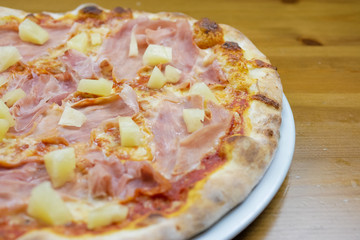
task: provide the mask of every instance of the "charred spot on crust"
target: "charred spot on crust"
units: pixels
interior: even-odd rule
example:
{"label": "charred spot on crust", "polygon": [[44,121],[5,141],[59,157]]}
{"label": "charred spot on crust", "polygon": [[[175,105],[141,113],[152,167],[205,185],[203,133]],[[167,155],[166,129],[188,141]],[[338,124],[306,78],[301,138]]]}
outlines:
{"label": "charred spot on crust", "polygon": [[121,19],[131,19],[133,18],[132,11],[130,8],[116,7],[110,11],[107,16],[107,20],[110,20],[114,18]]}
{"label": "charred spot on crust", "polygon": [[129,8],[126,9],[122,7],[116,7],[112,10],[112,14],[113,13],[115,17],[128,18],[132,18],[132,10]]}
{"label": "charred spot on crust", "polygon": [[243,51],[239,45],[235,42],[226,42],[221,45],[217,46],[216,45],[215,52],[219,52],[222,54],[220,55],[226,56],[228,63],[231,63],[232,65],[241,63],[242,61],[243,63]]}
{"label": "charred spot on crust", "polygon": [[273,137],[274,135],[274,134],[273,130],[270,129],[266,129],[264,132],[265,135],[269,137]]}
{"label": "charred spot on crust", "polygon": [[238,43],[234,42],[224,42],[226,43],[222,44],[222,48],[229,50],[237,51],[241,51],[242,50],[240,46],[239,47]]}
{"label": "charred spot on crust", "polygon": [[234,58],[235,56],[237,57],[239,61],[241,59],[243,55],[243,51],[241,47],[235,42],[230,42],[228,41],[222,44],[222,45],[217,47],[216,50],[216,51],[220,51],[219,50],[224,54],[228,56],[230,58]]}
{"label": "charred spot on crust", "polygon": [[30,13],[26,15],[25,18],[35,18],[35,14],[34,13]]}
{"label": "charred spot on crust", "polygon": [[217,32],[217,31],[221,30],[220,26],[215,22],[207,18],[204,18],[198,21],[199,25],[201,31],[205,33],[213,32]]}
{"label": "charred spot on crust", "polygon": [[218,44],[220,44],[224,42],[223,35],[223,31],[221,27],[215,22],[207,18],[204,18],[194,23],[194,38],[195,42],[199,48],[204,49],[212,47]]}
{"label": "charred spot on crust", "polygon": [[79,20],[86,20],[88,18],[97,19],[101,19],[102,17],[103,10],[94,5],[89,5],[91,6],[87,6],[79,10],[78,17]]}
{"label": "charred spot on crust", "polygon": [[276,109],[279,109],[280,108],[280,104],[274,100],[267,97],[261,94],[255,94],[257,95],[253,95],[252,98],[253,100],[257,100],[262,102],[268,105],[272,106]]}
{"label": "charred spot on crust", "polygon": [[103,11],[96,6],[94,5],[90,5],[92,6],[87,6],[81,9],[80,12],[82,14],[90,16],[96,16],[100,15]]}
{"label": "charred spot on crust", "polygon": [[256,58],[255,63],[257,67],[266,68],[271,68],[275,70],[277,70],[277,67],[274,66],[261,60],[257,59]]}

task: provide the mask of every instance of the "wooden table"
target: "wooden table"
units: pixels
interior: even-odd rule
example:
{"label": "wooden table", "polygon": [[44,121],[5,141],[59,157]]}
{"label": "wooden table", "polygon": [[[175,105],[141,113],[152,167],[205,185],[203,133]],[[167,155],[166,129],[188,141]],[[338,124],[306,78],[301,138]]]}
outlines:
{"label": "wooden table", "polygon": [[[173,1],[155,0],[151,1],[111,0],[94,1],[107,8],[112,8],[118,5],[154,12],[161,11],[177,11],[184,12],[196,18],[209,17],[218,22],[231,25],[241,30],[269,57],[274,65],[278,67],[285,93],[293,110],[296,126],[296,147],[291,169],[280,190],[265,211],[244,231],[234,239],[360,239],[360,22],[360,1],[353,0],[341,1],[266,0],[248,1],[223,0],[191,1]],[[74,8],[81,3],[70,0],[52,1],[4,0],[0,5],[36,12],[43,10],[54,11],[66,11]]]}

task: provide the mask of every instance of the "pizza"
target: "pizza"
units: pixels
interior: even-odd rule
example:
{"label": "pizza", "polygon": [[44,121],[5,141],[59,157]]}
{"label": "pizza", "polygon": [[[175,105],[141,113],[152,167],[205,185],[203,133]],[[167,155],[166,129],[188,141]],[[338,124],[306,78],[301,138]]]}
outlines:
{"label": "pizza", "polygon": [[31,13],[0,7],[0,239],[160,239],[187,239],[208,228],[245,199],[264,174],[272,159],[278,145],[282,103],[282,86],[276,69],[262,53],[239,31],[227,25],[217,23],[207,18],[197,20],[180,13],[148,13],[119,7],[109,10],[93,5],[82,5],[73,11],[65,13]]}

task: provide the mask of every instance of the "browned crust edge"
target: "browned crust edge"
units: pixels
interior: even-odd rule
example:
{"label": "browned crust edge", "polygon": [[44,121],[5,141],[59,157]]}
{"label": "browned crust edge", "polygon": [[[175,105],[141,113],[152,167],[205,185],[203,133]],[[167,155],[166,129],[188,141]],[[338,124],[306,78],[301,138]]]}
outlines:
{"label": "browned crust edge", "polygon": [[[260,180],[270,163],[277,146],[281,121],[282,91],[280,79],[275,69],[266,69],[266,74],[262,78],[257,80],[257,93],[273,101],[278,103],[279,107],[274,107],[261,101],[252,101],[249,108],[244,116],[251,128],[249,136],[234,136],[227,139],[225,146],[230,151],[228,163],[210,177],[198,193],[195,201],[186,210],[171,218],[159,217],[151,220],[155,223],[145,228],[133,230],[124,230],[96,236],[92,235],[86,235],[70,239],[145,239],[151,235],[151,239],[183,239],[188,238],[206,229],[216,222],[227,212],[243,201]],[[224,30],[225,39],[237,42],[241,48],[250,53],[253,58],[270,64],[268,59],[239,31],[226,25],[220,25]],[[48,230],[38,230],[24,235],[19,239],[68,239],[68,237],[58,235]],[[177,13],[158,13],[156,17],[163,17],[171,19],[184,18],[193,23],[194,19],[185,15]],[[0,7],[0,14],[12,11],[22,16],[25,12]]]}

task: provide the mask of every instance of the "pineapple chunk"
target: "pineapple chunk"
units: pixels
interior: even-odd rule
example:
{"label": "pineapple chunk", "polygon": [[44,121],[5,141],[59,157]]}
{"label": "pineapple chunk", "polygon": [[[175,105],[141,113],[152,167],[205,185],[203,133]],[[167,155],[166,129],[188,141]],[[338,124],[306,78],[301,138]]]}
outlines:
{"label": "pineapple chunk", "polygon": [[67,47],[71,49],[74,49],[83,53],[87,53],[86,52],[88,48],[88,37],[86,33],[85,32],[81,32],[83,33],[78,34],[69,40],[67,42]]}
{"label": "pineapple chunk", "polygon": [[0,102],[0,119],[4,119],[8,121],[10,127],[13,127],[15,125],[15,121],[11,114],[10,113],[9,109],[6,105],[1,99]]}
{"label": "pineapple chunk", "polygon": [[90,38],[91,40],[91,44],[94,46],[99,45],[103,42],[102,41],[100,33],[91,33]]}
{"label": "pineapple chunk", "polygon": [[85,115],[81,112],[70,107],[71,106],[66,106],[63,112],[58,124],[64,126],[68,126],[81,127],[83,124],[87,119]]}
{"label": "pineapple chunk", "polygon": [[2,72],[4,71],[16,63],[21,59],[21,56],[19,52],[16,47],[10,46],[0,46],[0,72]]}
{"label": "pineapple chunk", "polygon": [[196,83],[190,88],[189,93],[189,95],[199,95],[203,97],[204,97],[205,100],[210,101],[208,100],[215,102],[213,103],[218,103],[218,101],[214,94],[212,92],[206,84],[202,82],[198,82],[200,83]]}
{"label": "pineapple chunk", "polygon": [[107,96],[111,94],[112,87],[114,82],[101,78],[99,80],[85,79],[80,80],[79,85],[78,83],[77,91],[89,93],[101,96]]}
{"label": "pineapple chunk", "polygon": [[131,33],[130,43],[129,50],[129,57],[133,57],[138,56],[138,47],[136,37],[134,30],[134,27]]}
{"label": "pineapple chunk", "polygon": [[152,72],[149,80],[147,84],[147,87],[154,89],[160,89],[166,83],[166,79],[165,77],[158,67],[155,66]]}
{"label": "pineapple chunk", "polygon": [[172,66],[168,65],[167,65],[165,69],[165,75],[167,82],[175,83],[179,81],[181,76],[181,70],[178,69]]}
{"label": "pineapple chunk", "polygon": [[16,102],[27,95],[26,94],[20,87],[19,89],[15,89],[8,92],[2,97],[3,102],[5,102],[8,107],[10,107]]}
{"label": "pineapple chunk", "polygon": [[68,223],[72,220],[72,216],[66,205],[59,195],[56,191],[52,189],[50,182],[44,182],[32,189],[30,198],[27,209],[27,213],[34,218],[43,222],[50,225],[62,225]]}
{"label": "pineapple chunk", "polygon": [[92,229],[100,227],[106,226],[112,223],[116,223],[126,219],[128,213],[128,209],[127,207],[116,204],[109,204],[102,207],[97,208],[89,212],[87,221],[87,225],[88,229]]}
{"label": "pineapple chunk", "polygon": [[0,141],[2,141],[9,128],[9,123],[8,121],[4,119],[0,119]]}
{"label": "pineapple chunk", "polygon": [[2,76],[0,76],[0,87],[4,85],[8,82],[8,79]]}
{"label": "pineapple chunk", "polygon": [[159,45],[150,44],[147,48],[143,56],[143,63],[146,65],[151,65],[153,66],[159,64],[167,63],[172,61],[172,48]]}
{"label": "pineapple chunk", "polygon": [[59,187],[66,183],[66,182],[71,180],[74,176],[74,172],[76,165],[75,153],[74,148],[69,147],[64,149],[57,150],[47,153],[44,157],[45,166],[48,173],[51,179],[51,181],[54,187]]}
{"label": "pineapple chunk", "polygon": [[205,113],[203,109],[190,108],[188,109],[183,109],[183,118],[187,127],[188,132],[191,133],[201,128],[202,128],[204,119]]}
{"label": "pineapple chunk", "polygon": [[47,31],[37,24],[29,19],[25,19],[19,26],[19,35],[20,39],[24,41],[29,42],[40,45],[44,44],[49,39],[49,35]]}
{"label": "pineapple chunk", "polygon": [[130,118],[132,117],[119,117],[119,125],[121,141],[121,145],[125,147],[130,147],[139,146],[141,142],[141,139],[142,135],[140,129],[136,123]]}

